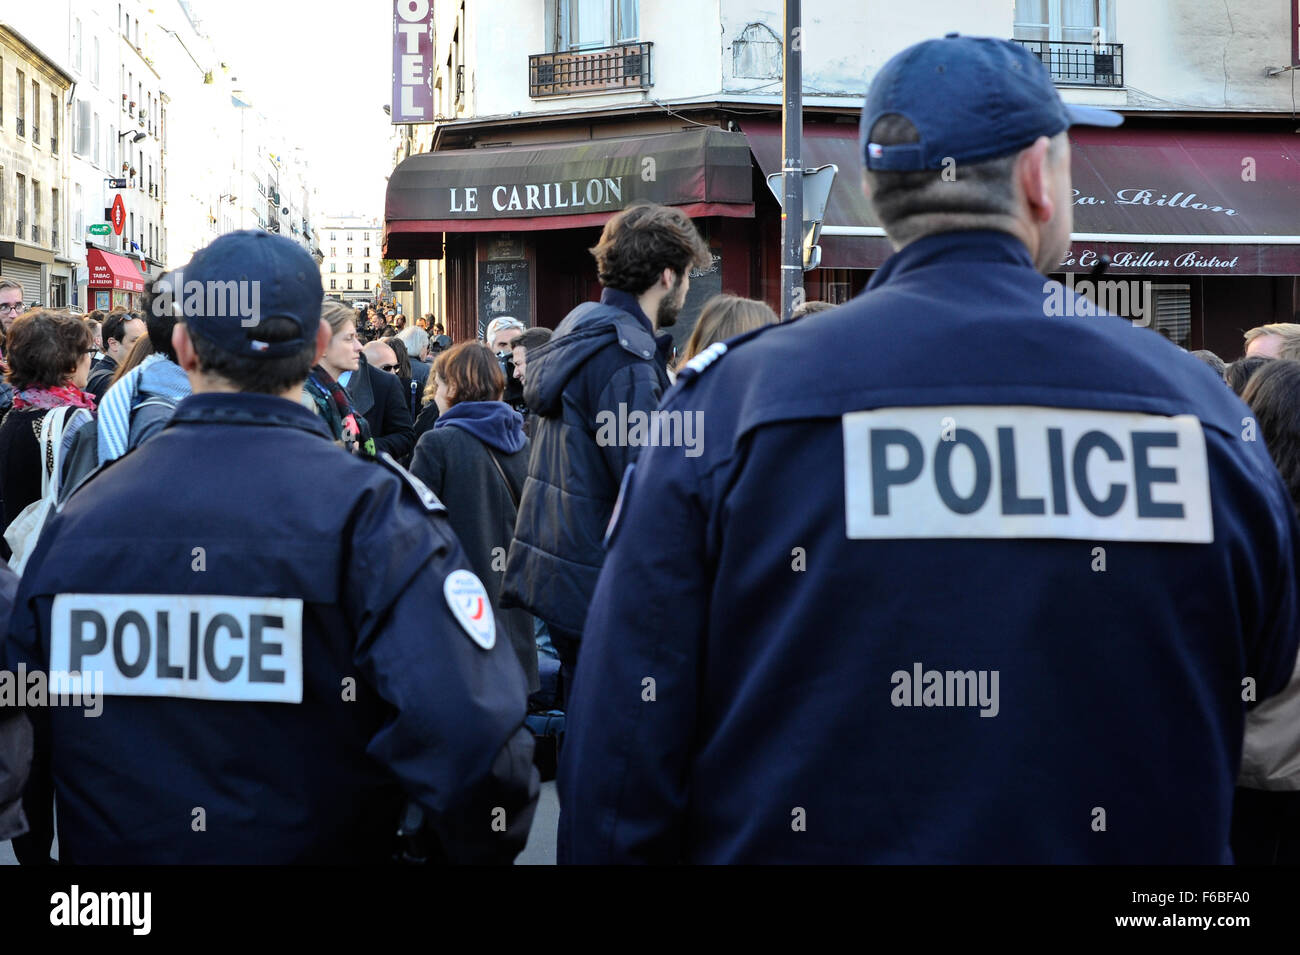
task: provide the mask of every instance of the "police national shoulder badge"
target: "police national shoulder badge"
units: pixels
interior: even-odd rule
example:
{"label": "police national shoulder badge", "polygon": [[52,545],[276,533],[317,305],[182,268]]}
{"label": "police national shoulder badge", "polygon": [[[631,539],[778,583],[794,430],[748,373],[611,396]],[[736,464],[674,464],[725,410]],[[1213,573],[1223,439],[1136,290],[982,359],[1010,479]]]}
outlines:
{"label": "police national shoulder badge", "polygon": [[466,570],[455,570],[444,581],[444,595],[453,614],[472,640],[484,650],[491,650],[495,643],[495,622],[489,598],[484,586],[476,575]]}

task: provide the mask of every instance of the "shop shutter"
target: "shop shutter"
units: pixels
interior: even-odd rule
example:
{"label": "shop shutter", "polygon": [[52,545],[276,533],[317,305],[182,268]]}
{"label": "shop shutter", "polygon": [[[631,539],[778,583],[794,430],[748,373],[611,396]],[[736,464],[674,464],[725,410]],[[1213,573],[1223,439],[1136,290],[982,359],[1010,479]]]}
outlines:
{"label": "shop shutter", "polygon": [[1172,342],[1185,348],[1189,346],[1191,317],[1190,285],[1156,284],[1151,290],[1154,301],[1154,321],[1153,326],[1156,331],[1166,335]]}
{"label": "shop shutter", "polygon": [[0,265],[0,277],[17,281],[23,285],[23,301],[25,305],[44,304],[45,300],[42,290],[43,286],[41,265],[37,264],[10,260],[4,260]]}

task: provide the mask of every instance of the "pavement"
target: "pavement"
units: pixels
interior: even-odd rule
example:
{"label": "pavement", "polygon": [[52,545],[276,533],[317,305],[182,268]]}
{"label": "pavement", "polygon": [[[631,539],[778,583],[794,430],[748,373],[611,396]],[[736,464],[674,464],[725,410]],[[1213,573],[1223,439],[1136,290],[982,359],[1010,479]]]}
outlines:
{"label": "pavement", "polygon": [[[554,865],[556,857],[556,840],[559,810],[559,804],[554,780],[542,784],[537,809],[527,845],[516,861],[516,865]],[[0,865],[17,865],[10,841],[2,841],[0,845]]]}

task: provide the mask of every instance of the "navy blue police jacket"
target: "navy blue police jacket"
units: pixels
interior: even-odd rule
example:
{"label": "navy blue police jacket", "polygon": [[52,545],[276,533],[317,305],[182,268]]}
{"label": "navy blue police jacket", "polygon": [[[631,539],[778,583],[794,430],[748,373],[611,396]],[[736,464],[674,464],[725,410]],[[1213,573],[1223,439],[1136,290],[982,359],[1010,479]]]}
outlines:
{"label": "navy blue police jacket", "polygon": [[[1286,685],[1297,654],[1297,525],[1287,493],[1243,404],[1203,365],[1158,335],[1113,316],[1071,317],[1088,307],[1036,272],[1024,245],[1000,232],[967,232],[923,238],[892,256],[853,303],[715,347],[685,368],[661,406],[659,445],[644,448],[625,485],[584,635],[561,766],[561,859],[573,862],[1228,863],[1230,813],[1247,706]],[[704,431],[691,442],[688,415]]]}
{"label": "navy blue police jacket", "polygon": [[383,468],[340,452],[315,413],[288,400],[257,394],[203,394],[184,399],[161,434],[90,478],[47,526],[20,586],[3,652],[4,666],[82,674],[89,692],[102,679],[101,712],[66,704],[34,710],[39,744],[52,747],[61,860],[76,863],[342,863],[386,860],[406,799],[421,805],[440,846],[434,856],[456,862],[509,862],[525,844],[538,792],[530,735],[522,728],[528,690],[508,640],[492,641],[490,604],[484,617],[473,600],[481,590],[435,496],[389,460]]}

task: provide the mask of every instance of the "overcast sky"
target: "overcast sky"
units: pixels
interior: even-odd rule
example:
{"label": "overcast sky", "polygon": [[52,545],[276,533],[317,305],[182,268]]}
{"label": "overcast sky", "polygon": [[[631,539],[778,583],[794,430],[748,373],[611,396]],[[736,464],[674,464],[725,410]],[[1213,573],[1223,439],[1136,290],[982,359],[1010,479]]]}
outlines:
{"label": "overcast sky", "polygon": [[253,104],[272,120],[282,123],[291,145],[301,145],[310,164],[310,178],[319,191],[312,217],[353,213],[382,219],[385,178],[391,171],[390,124],[382,109],[391,97],[391,2],[377,0],[194,0],[192,7]]}

